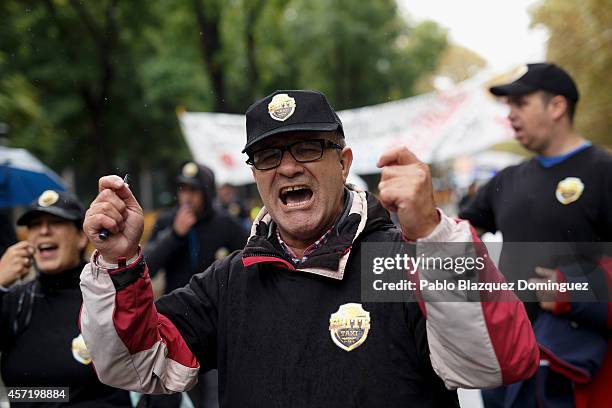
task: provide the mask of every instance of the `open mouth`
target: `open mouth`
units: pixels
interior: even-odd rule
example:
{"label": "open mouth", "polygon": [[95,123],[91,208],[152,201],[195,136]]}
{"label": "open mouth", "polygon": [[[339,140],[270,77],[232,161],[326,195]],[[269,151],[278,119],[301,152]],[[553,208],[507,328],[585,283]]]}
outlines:
{"label": "open mouth", "polygon": [[299,206],[305,204],[310,201],[313,196],[313,192],[308,186],[304,185],[298,185],[294,186],[285,187],[280,190],[279,197],[283,204],[289,207],[294,207]]}
{"label": "open mouth", "polygon": [[55,254],[58,249],[58,245],[57,244],[49,243],[38,244],[37,249],[39,253],[42,258],[46,258],[51,257]]}

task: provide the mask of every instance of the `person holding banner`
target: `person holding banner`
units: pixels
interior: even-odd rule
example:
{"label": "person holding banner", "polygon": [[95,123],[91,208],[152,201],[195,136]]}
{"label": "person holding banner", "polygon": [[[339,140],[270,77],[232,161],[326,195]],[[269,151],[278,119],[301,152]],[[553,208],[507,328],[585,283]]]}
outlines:
{"label": "person holding banner", "polygon": [[[346,144],[341,122],[323,94],[313,91],[278,91],[254,103],[246,113],[247,142],[244,148],[264,206],[253,225],[250,238],[242,251],[235,252],[194,277],[189,284],[153,302],[146,258],[137,245],[143,230],[142,209],[127,185],[115,174],[99,179],[99,193],[87,213],[83,229],[97,249],[80,276],[84,301],[79,323],[101,380],[118,387],[148,393],[177,393],[193,386],[200,372],[218,367],[221,407],[269,406],[314,407],[378,407],[383,403],[390,406],[435,407],[458,406],[456,387],[491,387],[531,377],[537,367],[539,354],[524,307],[511,292],[504,302],[386,302],[361,302],[362,247],[370,242],[398,243],[405,239],[421,246],[430,242],[469,242],[476,252],[484,249],[467,222],[451,219],[434,206],[432,182],[428,167],[406,148],[395,148],[381,156],[380,200],[345,183],[353,159],[352,150]],[[489,260],[480,278],[495,280],[503,279]],[[393,225],[385,208],[398,213],[402,231]],[[107,241],[97,239],[101,227],[113,232]]]}

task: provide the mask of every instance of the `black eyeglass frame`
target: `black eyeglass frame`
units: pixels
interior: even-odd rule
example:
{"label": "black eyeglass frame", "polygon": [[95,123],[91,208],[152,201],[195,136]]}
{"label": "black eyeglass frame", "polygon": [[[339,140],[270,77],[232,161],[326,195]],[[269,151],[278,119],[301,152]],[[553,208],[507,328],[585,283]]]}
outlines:
{"label": "black eyeglass frame", "polygon": [[[249,158],[246,160],[246,164],[253,166],[258,170],[270,170],[279,167],[282,161],[285,151],[288,151],[296,162],[305,163],[313,162],[322,159],[325,149],[330,148],[341,150],[343,149],[343,147],[326,139],[309,139],[307,140],[300,140],[285,146],[268,147],[253,151],[248,153]],[[300,160],[296,158],[292,150],[293,147],[306,142],[318,142],[321,147],[321,152],[317,158],[305,160]],[[254,161],[254,154],[263,151],[280,151],[278,162],[275,166],[263,168],[259,168]]]}

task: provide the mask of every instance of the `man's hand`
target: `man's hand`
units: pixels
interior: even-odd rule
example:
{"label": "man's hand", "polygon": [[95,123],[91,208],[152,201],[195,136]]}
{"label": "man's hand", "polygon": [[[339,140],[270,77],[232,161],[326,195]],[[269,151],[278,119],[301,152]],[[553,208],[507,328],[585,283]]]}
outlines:
{"label": "man's hand", "polygon": [[191,228],[197,221],[197,217],[191,207],[187,205],[181,205],[176,214],[173,224],[173,229],[176,234],[180,237],[184,237],[188,233]]}
{"label": "man's hand", "polygon": [[[88,238],[107,262],[116,262],[121,257],[130,258],[137,254],[138,246],[143,232],[144,220],[142,209],[126,183],[119,177],[115,175],[99,178],[99,193],[86,213],[83,229]],[[112,234],[105,240],[99,239],[99,233],[104,227]]]}
{"label": "man's hand", "polygon": [[26,241],[21,241],[9,247],[0,260],[0,286],[7,287],[11,286],[15,281],[24,277],[29,271],[32,264],[32,257],[34,253],[34,248]]}
{"label": "man's hand", "polygon": [[[539,301],[541,308],[547,311],[552,312],[554,311],[556,302],[559,293],[555,290],[537,290],[536,295]],[[549,281],[554,283],[557,282],[557,277],[556,270],[540,267],[535,268],[536,275],[539,277],[529,279],[529,283],[545,283]]]}
{"label": "man's hand", "polygon": [[405,147],[398,147],[385,152],[378,160],[377,167],[382,168],[381,180],[378,186],[382,205],[389,211],[397,212],[403,233],[407,239],[414,240],[425,237],[431,233],[440,222],[440,217],[435,205],[433,194],[433,189],[429,167],[423,163],[409,150]]}

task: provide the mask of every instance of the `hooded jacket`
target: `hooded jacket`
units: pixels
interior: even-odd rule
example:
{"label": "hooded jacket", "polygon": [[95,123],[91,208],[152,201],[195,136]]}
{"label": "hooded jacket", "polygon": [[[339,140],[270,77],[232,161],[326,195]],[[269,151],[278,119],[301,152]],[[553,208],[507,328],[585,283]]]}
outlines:
{"label": "hooded jacket", "polygon": [[173,224],[178,208],[174,208],[161,214],[153,228],[148,242],[145,248],[145,252],[150,272],[153,277],[162,267],[166,272],[166,289],[167,293],[186,284],[194,274],[202,272],[216,260],[220,259],[233,251],[243,247],[247,238],[247,233],[233,218],[224,212],[216,210],[213,205],[216,193],[213,172],[201,165],[196,179],[203,195],[203,213],[196,223],[192,227],[186,236],[180,237],[173,231]]}
{"label": "hooded jacket", "polygon": [[[494,386],[529,377],[537,368],[538,350],[523,306],[516,298],[511,302],[457,304],[440,302],[386,303],[361,303],[361,250],[365,242],[399,242],[402,237],[378,202],[361,191],[350,191],[344,212],[327,241],[297,268],[281,249],[273,233],[274,223],[264,208],[256,220],[247,245],[193,278],[187,286],[163,297],[153,305],[146,263],[142,257],[126,267],[108,271],[100,267],[94,257],[81,276],[84,304],[80,320],[84,335],[102,381],[123,388],[148,392],[174,392],[191,388],[200,369],[219,368],[220,405],[228,407],[338,407],[375,407],[382,406],[443,407],[458,406],[455,387],[477,388]],[[332,329],[333,315],[348,305],[357,305],[369,314],[369,327],[362,345],[349,351],[337,345]],[[476,240],[467,222],[457,222],[443,215],[441,223],[427,239],[436,242]],[[501,279],[498,272],[489,264],[485,273]]]}

